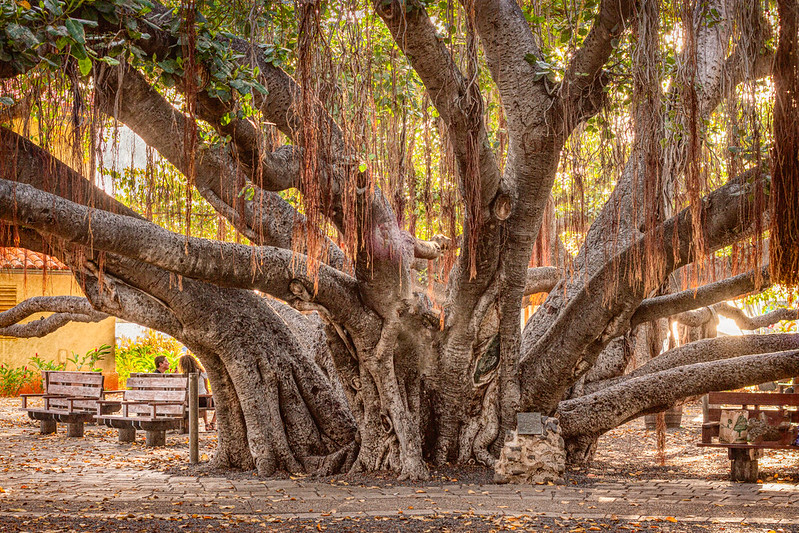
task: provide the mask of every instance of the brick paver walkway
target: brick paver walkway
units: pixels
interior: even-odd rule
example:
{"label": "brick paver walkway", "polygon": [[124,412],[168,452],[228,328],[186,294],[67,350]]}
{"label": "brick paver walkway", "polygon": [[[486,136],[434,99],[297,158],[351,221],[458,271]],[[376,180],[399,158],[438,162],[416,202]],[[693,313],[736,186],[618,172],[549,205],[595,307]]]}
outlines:
{"label": "brick paver walkway", "polygon": [[[273,519],[357,516],[405,516],[461,514],[534,515],[602,520],[643,520],[655,518],[680,522],[778,524],[789,530],[799,530],[799,485],[781,483],[739,484],[719,481],[683,480],[642,480],[598,483],[592,486],[541,486],[442,484],[374,487],[356,486],[339,481],[323,483],[304,480],[263,480],[244,476],[240,479],[211,476],[174,475],[158,469],[164,463],[178,465],[186,462],[185,436],[170,434],[165,448],[147,449],[140,442],[132,446],[117,444],[115,434],[103,428],[88,427],[84,439],[69,439],[63,433],[53,436],[39,436],[37,427],[18,414],[3,417],[0,413],[0,516],[37,516],[55,513],[119,517],[133,511],[139,516],[166,517],[185,516],[256,516],[263,520]],[[212,435],[203,433],[204,450],[213,449]]]}

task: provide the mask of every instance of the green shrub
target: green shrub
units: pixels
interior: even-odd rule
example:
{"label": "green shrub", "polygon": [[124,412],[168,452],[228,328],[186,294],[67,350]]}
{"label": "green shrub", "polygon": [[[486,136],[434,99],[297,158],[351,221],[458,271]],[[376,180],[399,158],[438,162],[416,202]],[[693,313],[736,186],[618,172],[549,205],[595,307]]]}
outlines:
{"label": "green shrub", "polygon": [[96,363],[101,360],[112,352],[111,346],[105,344],[88,351],[85,355],[81,356],[74,351],[72,357],[67,358],[68,362],[72,363],[77,371],[83,371],[84,366],[88,366],[88,369],[94,372],[99,372],[102,370],[96,367]]}
{"label": "green shrub", "polygon": [[36,376],[36,372],[26,366],[15,368],[10,367],[0,363],[0,395],[5,396],[16,396],[22,387],[29,384],[32,384]]}
{"label": "green shrub", "polygon": [[35,356],[29,359],[29,364],[39,371],[63,371],[66,367],[66,363],[56,363],[55,361],[42,359],[37,353]]}

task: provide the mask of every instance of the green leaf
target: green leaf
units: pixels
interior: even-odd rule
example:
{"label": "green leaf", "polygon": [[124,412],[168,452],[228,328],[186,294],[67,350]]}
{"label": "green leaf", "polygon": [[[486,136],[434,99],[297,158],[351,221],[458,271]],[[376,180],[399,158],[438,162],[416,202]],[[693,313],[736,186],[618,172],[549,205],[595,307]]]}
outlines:
{"label": "green leaf", "polygon": [[65,25],[69,33],[77,43],[85,44],[85,34],[84,29],[82,24],[75,19],[71,18],[66,20]]}
{"label": "green leaf", "polygon": [[94,3],[94,7],[101,13],[111,13],[115,11],[114,5],[108,2],[100,0]]}
{"label": "green leaf", "polygon": [[78,65],[82,76],[87,76],[91,72],[92,64],[91,60],[88,56],[78,60]]}
{"label": "green leaf", "polygon": [[112,57],[108,56],[104,56],[99,58],[99,60],[109,65],[113,66],[117,66],[121,63],[117,60]]}
{"label": "green leaf", "polygon": [[14,104],[14,100],[12,98],[8,97],[0,97],[0,103],[7,106],[11,106]]}
{"label": "green leaf", "polygon": [[43,4],[46,9],[53,15],[58,17],[62,15],[63,13],[61,6],[57,1],[51,0],[44,0]]}
{"label": "green leaf", "polygon": [[29,47],[33,47],[39,44],[39,41],[33,33],[27,28],[14,23],[11,23],[6,26],[6,33],[12,40],[21,42]]}
{"label": "green leaf", "polygon": [[178,66],[175,60],[171,59],[168,59],[157,63],[161,67],[163,71],[169,74],[173,74],[177,71]]}
{"label": "green leaf", "polygon": [[360,163],[358,168],[359,170],[359,172],[364,172],[367,170],[367,166],[366,163]]}

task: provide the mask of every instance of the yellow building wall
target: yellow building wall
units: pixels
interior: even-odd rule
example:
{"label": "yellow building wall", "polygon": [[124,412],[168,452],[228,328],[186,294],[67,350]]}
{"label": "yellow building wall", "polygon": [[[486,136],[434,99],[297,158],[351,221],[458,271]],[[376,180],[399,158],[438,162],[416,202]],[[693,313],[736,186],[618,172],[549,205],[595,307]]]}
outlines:
{"label": "yellow building wall", "polygon": [[[37,354],[43,359],[63,364],[75,352],[82,356],[88,351],[105,344],[115,348],[115,318],[111,317],[96,323],[80,323],[72,322],[42,338],[18,338],[0,337],[0,362],[12,367],[29,365],[29,359]],[[0,287],[8,289],[10,285],[16,287],[16,302],[35,296],[60,296],[65,295],[84,296],[70,271],[48,271],[44,288],[42,271],[29,269],[26,274],[21,270],[0,270]],[[97,366],[106,374],[115,371],[115,364],[113,352],[100,361]],[[36,320],[51,313],[37,313],[22,322]],[[68,362],[66,370],[73,370],[74,366]],[[91,370],[85,366],[82,370]]]}

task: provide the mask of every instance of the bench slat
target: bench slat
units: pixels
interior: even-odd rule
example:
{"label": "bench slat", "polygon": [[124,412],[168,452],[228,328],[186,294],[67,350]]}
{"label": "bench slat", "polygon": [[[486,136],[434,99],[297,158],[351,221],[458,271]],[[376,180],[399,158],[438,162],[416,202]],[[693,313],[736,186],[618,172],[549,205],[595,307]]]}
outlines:
{"label": "bench slat", "polygon": [[799,447],[788,444],[770,443],[765,443],[760,444],[729,443],[697,443],[697,446],[704,447],[724,448],[747,449],[783,449],[799,451]]}
{"label": "bench slat", "polygon": [[168,390],[130,390],[125,393],[124,397],[125,401],[173,401],[186,402],[187,394],[185,390],[178,391]]}
{"label": "bench slat", "polygon": [[102,387],[76,386],[55,385],[49,384],[47,387],[47,395],[55,395],[79,397],[87,397],[99,399],[102,395],[103,390]]}
{"label": "bench slat", "polygon": [[[768,421],[773,424],[786,420],[794,423],[799,422],[799,411],[775,409],[741,409],[740,407],[735,409],[723,409],[727,411],[733,410],[738,411],[747,411],[749,414],[748,418],[757,418],[761,413],[764,414]],[[711,407],[708,411],[708,417],[707,422],[719,422],[722,409],[718,408]]]}
{"label": "bench slat", "polygon": [[50,384],[82,384],[93,385],[103,387],[104,377],[100,372],[75,372],[53,371],[43,371],[46,376],[45,381]]}
{"label": "bench slat", "polygon": [[[98,404],[96,400],[73,400],[72,403],[73,408],[85,410],[96,410]],[[59,398],[54,398],[50,399],[48,403],[51,409],[53,408],[60,409],[67,409],[71,403],[67,399]]]}
{"label": "bench slat", "polygon": [[183,376],[176,376],[174,377],[130,377],[126,382],[127,389],[158,389],[162,390],[167,389],[188,389],[188,379]]}
{"label": "bench slat", "polygon": [[782,406],[799,406],[799,393],[766,393],[760,392],[756,393],[738,392],[712,392],[708,394],[708,403],[714,405],[739,405]]}

